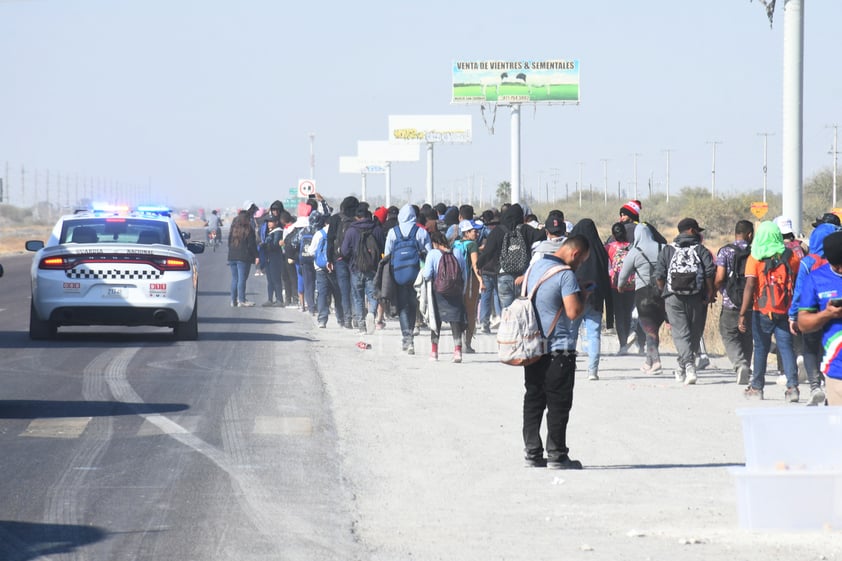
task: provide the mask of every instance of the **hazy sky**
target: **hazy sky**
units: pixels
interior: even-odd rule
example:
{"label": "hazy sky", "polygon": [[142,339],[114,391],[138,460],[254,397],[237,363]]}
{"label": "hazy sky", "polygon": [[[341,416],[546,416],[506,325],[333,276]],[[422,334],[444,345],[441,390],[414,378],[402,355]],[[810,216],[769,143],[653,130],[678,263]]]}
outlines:
{"label": "hazy sky", "polygon": [[[645,197],[649,178],[663,192],[666,176],[667,149],[671,149],[670,187],[711,186],[712,142],[716,140],[716,186],[720,193],[756,189],[762,186],[763,132],[769,132],[769,188],[781,189],[781,93],[784,10],[780,0],[771,30],[762,5],[748,0],[555,2],[536,3],[427,1],[286,2],[263,0],[0,0],[0,166],[8,165],[7,192],[13,204],[21,204],[21,167],[26,168],[24,202],[32,204],[37,172],[39,200],[44,198],[48,172],[54,201],[57,179],[65,202],[67,177],[74,196],[77,176],[83,195],[90,184],[145,191],[150,184],[153,198],[175,205],[239,206],[246,197],[263,203],[282,198],[310,173],[310,133],[315,133],[315,178],[320,192],[333,201],[361,190],[360,176],[339,173],[339,156],[355,156],[358,140],[386,140],[389,114],[470,114],[473,118],[473,144],[437,146],[435,155],[437,200],[482,193],[486,202],[496,185],[510,177],[510,110],[499,108],[493,135],[488,132],[477,105],[451,105],[451,68],[454,60],[580,60],[580,106],[522,106],[522,191],[563,194],[565,183],[573,193],[582,161],[583,185],[603,190],[603,159],[607,157],[610,192],[633,190],[633,153],[637,156],[639,194]],[[805,1],[804,179],[831,167],[832,122],[842,124],[842,73],[839,66],[842,1]],[[426,167],[423,150],[419,162],[393,165],[392,198],[424,199]],[[384,194],[383,175],[368,177],[369,196]]]}

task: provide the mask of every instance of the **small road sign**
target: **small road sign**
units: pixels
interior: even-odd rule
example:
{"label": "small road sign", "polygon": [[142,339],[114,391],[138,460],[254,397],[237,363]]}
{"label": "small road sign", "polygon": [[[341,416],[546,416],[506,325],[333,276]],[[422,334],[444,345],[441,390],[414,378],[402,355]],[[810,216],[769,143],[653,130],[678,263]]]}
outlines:
{"label": "small road sign", "polygon": [[303,198],[306,198],[310,195],[316,193],[316,187],[315,180],[309,179],[300,179],[298,185],[298,195]]}

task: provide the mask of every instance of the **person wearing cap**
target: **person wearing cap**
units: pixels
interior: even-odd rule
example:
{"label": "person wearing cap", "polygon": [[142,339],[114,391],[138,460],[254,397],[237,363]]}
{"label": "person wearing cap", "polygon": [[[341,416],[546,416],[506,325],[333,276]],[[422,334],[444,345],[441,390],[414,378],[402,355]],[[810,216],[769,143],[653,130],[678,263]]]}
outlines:
{"label": "person wearing cap", "polygon": [[479,295],[483,288],[482,276],[477,266],[478,256],[478,250],[477,240],[479,233],[483,226],[482,222],[465,219],[459,223],[460,238],[454,241],[453,245],[454,249],[459,249],[464,258],[464,266],[467,272],[464,296],[467,321],[465,332],[465,344],[462,350],[467,354],[476,353],[471,344],[476,330]]}
{"label": "person wearing cap", "polygon": [[546,234],[546,239],[537,242],[533,244],[530,265],[534,264],[538,260],[542,258],[545,254],[550,254],[554,253],[560,248],[564,241],[568,230],[562,211],[558,210],[551,210],[544,224],[543,230]]}
{"label": "person wearing cap", "polygon": [[[803,242],[795,238],[791,219],[783,216],[779,216],[773,219],[781,231],[785,246],[802,260],[808,252]],[[800,332],[796,330],[793,334],[793,348],[796,355],[799,368],[803,368],[803,358],[802,354],[803,344],[803,338]],[[783,373],[783,360],[779,349],[775,348],[776,361],[779,374],[776,384],[783,385],[787,385],[786,377]],[[790,320],[794,323],[797,319],[793,316]]]}
{"label": "person wearing cap", "polygon": [[[789,310],[790,321],[797,322],[803,288],[806,278],[815,270],[828,262],[824,253],[824,240],[831,234],[837,231],[838,227],[830,223],[820,223],[811,234],[809,241],[809,253],[801,260],[792,296],[792,303]],[[804,333],[799,331],[802,340],[801,353],[801,361],[809,384],[811,393],[807,405],[812,406],[823,404],[825,400],[825,394],[822,388],[822,379],[820,364],[823,354],[822,336],[821,332]]]}
{"label": "person wearing cap", "polygon": [[823,243],[824,255],[828,262],[814,270],[804,278],[799,304],[798,316],[798,327],[803,333],[821,332],[824,357],[821,364],[821,371],[825,375],[827,404],[831,406],[842,406],[842,232],[833,232],[824,238]]}
{"label": "person wearing cap", "polygon": [[[678,355],[678,367],[675,373],[675,379],[688,385],[696,384],[697,378],[694,353],[699,350],[707,315],[707,306],[715,301],[714,280],[716,270],[712,253],[702,245],[701,233],[705,230],[699,226],[696,219],[688,217],[681,220],[677,225],[678,234],[672,243],[664,246],[660,252],[656,266],[656,280],[664,298],[666,315],[671,328],[671,333]],[[677,255],[683,255],[695,253],[696,273],[695,290],[689,293],[676,294],[674,290],[672,272],[677,265],[673,258]]]}
{"label": "person wearing cap", "polygon": [[612,227],[612,235],[614,240],[604,245],[608,256],[609,278],[611,282],[612,299],[614,304],[614,319],[613,324],[616,329],[619,345],[618,355],[628,354],[631,345],[636,341],[639,349],[643,349],[644,342],[643,337],[638,338],[639,334],[632,330],[632,317],[634,309],[635,291],[635,279],[633,273],[628,274],[623,285],[618,283],[620,273],[624,262],[630,250],[630,242],[627,238],[627,232],[623,223],[617,222]]}
{"label": "person wearing cap", "polygon": [[788,248],[800,258],[803,258],[806,253],[804,245],[800,240],[796,239],[793,229],[792,222],[790,219],[783,216],[779,216],[774,219],[774,221],[778,226],[784,240],[784,245]]}
{"label": "person wearing cap", "polygon": [[[751,254],[747,260],[745,271],[746,284],[740,310],[738,329],[746,332],[746,323],[751,322],[754,346],[754,368],[750,382],[743,395],[748,399],[763,399],[768,354],[771,348],[772,335],[780,352],[787,386],[784,397],[787,402],[799,402],[799,397],[797,365],[793,342],[796,326],[788,316],[795,273],[800,269],[800,258],[784,246],[783,237],[777,224],[772,221],[764,221],[758,226],[751,247]],[[784,302],[778,302],[776,298],[760,298],[771,293],[782,293],[790,295]],[[786,263],[785,268],[778,265],[772,268],[773,273],[767,273],[767,266],[771,260],[777,263]],[[779,280],[773,285],[768,285],[773,274]],[[783,289],[773,290],[774,285]]]}
{"label": "person wearing cap", "polygon": [[824,213],[821,217],[817,217],[817,219],[811,224],[815,228],[824,223],[833,225],[837,227],[842,226],[839,216],[833,213]]}

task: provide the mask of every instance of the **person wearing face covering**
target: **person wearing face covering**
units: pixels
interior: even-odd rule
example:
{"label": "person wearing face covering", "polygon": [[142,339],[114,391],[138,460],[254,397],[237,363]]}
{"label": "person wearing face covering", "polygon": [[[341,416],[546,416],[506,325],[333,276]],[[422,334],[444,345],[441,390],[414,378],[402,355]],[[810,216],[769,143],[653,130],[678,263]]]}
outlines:
{"label": "person wearing face covering", "polygon": [[804,333],[821,332],[823,356],[821,370],[825,377],[827,404],[831,406],[842,406],[842,338],[842,232],[836,231],[826,236],[822,243],[824,255],[828,262],[812,271],[804,280],[799,302],[798,327]]}
{"label": "person wearing face covering", "polygon": [[[742,332],[746,330],[745,323],[751,320],[754,346],[754,367],[750,383],[745,389],[744,397],[763,400],[767,360],[773,334],[777,346],[781,353],[787,384],[785,400],[789,402],[799,402],[797,365],[793,342],[796,325],[790,322],[788,313],[791,302],[791,293],[795,280],[793,275],[800,269],[800,258],[785,247],[783,237],[777,224],[766,220],[758,226],[751,248],[751,254],[747,261],[745,270],[746,284],[740,311],[738,327]],[[789,300],[778,301],[774,294],[789,294]]]}
{"label": "person wearing face covering", "polygon": [[583,236],[588,240],[590,247],[590,257],[579,266],[576,272],[576,277],[580,287],[589,287],[592,294],[586,304],[584,314],[573,322],[572,329],[573,342],[577,341],[580,327],[584,324],[586,332],[588,363],[588,380],[599,380],[598,370],[601,348],[601,336],[603,312],[607,312],[607,316],[612,324],[614,315],[612,290],[608,272],[608,255],[602,243],[595,224],[592,219],[586,218],[579,221],[572,229],[571,236]]}

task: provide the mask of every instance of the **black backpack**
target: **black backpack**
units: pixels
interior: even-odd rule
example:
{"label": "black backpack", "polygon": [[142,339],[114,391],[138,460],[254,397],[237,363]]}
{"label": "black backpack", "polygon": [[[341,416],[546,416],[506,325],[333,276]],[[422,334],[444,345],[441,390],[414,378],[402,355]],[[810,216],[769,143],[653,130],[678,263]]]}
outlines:
{"label": "black backpack", "polygon": [[377,241],[371,229],[361,231],[355,248],[354,261],[356,270],[364,273],[375,272],[381,259],[381,250]]}
{"label": "black backpack", "polygon": [[730,244],[724,247],[732,247],[734,251],[733,259],[731,263],[730,269],[725,286],[725,292],[731,302],[739,309],[741,306],[746,283],[745,272],[745,268],[747,260],[751,253],[751,249],[750,244],[743,249],[735,244]]}
{"label": "black backpack", "polygon": [[334,242],[334,258],[342,257],[341,247],[345,234],[350,226],[354,221],[354,217],[349,217],[342,215],[339,221],[336,236]]}
{"label": "black backpack", "polygon": [[528,247],[523,232],[524,225],[518,224],[513,231],[508,231],[504,234],[499,261],[502,272],[518,276],[524,273],[528,267],[531,256],[531,248]]}

